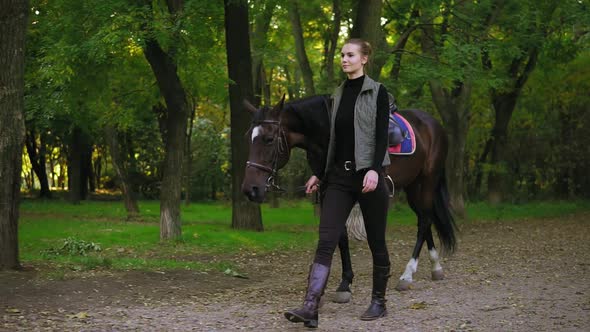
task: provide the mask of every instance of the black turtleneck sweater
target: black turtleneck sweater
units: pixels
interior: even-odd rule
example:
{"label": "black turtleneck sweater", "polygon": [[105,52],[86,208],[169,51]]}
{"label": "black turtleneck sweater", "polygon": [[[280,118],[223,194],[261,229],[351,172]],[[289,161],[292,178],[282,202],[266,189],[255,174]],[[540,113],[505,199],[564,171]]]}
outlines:
{"label": "black turtleneck sweater", "polygon": [[[363,84],[365,75],[355,79],[347,79],[344,85],[342,96],[335,120],[335,138],[336,142],[335,149],[335,161],[336,165],[343,165],[345,161],[355,161],[354,111],[355,103]],[[377,171],[381,169],[387,146],[389,107],[389,102],[386,88],[380,84],[377,100],[376,125],[376,137],[375,152],[371,169]]]}

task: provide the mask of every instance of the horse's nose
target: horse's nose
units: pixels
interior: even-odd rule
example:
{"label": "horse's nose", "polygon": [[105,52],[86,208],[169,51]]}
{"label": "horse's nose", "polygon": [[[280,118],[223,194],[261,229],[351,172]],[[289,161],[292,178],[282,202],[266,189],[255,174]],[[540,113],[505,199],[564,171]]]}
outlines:
{"label": "horse's nose", "polygon": [[259,188],[256,186],[252,186],[252,187],[248,189],[250,190],[246,189],[244,191],[250,201],[257,202],[260,200],[260,195]]}

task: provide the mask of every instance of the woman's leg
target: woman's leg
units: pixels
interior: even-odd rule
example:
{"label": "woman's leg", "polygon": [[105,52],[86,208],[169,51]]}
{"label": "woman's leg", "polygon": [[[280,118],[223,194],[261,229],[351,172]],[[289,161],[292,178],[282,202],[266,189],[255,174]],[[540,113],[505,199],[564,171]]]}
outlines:
{"label": "woman's leg", "polygon": [[390,274],[390,261],[385,238],[389,197],[386,185],[382,176],[380,176],[379,182],[375,191],[364,194],[360,194],[359,203],[362,211],[366,229],[368,242],[373,258],[373,283],[371,305],[361,317],[364,320],[373,320],[382,317],[386,315],[385,297],[387,284]]}
{"label": "woman's leg", "polygon": [[344,224],[355,202],[353,194],[345,190],[341,190],[337,187],[333,187],[329,186],[323,199],[319,230],[319,239],[313,264],[311,265],[308,280],[308,286],[303,305],[301,308],[296,309],[285,312],[285,317],[292,322],[303,322],[305,326],[314,328],[318,326],[318,310],[320,298],[323,294],[329,276],[333,253],[338,243],[339,237],[344,228]]}

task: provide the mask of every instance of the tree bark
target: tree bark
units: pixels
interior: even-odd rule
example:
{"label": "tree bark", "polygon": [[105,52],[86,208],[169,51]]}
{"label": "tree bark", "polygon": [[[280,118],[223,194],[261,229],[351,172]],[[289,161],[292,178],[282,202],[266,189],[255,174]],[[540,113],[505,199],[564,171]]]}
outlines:
{"label": "tree bark", "polygon": [[67,174],[68,176],[68,197],[71,204],[80,204],[82,197],[82,180],[81,182],[82,174],[81,166],[82,164],[82,135],[80,127],[74,127],[70,136],[70,142],[68,150]]}
{"label": "tree bark", "polygon": [[181,201],[183,159],[184,155],[184,146],[188,117],[188,105],[185,91],[177,72],[177,67],[173,60],[160,46],[155,40],[149,40],[146,44],[145,55],[155,75],[160,91],[164,97],[167,106],[165,152],[165,158],[163,166],[163,176],[160,197],[160,240],[167,240],[177,239],[181,237],[180,205]]}
{"label": "tree bark", "polygon": [[185,205],[189,207],[191,198],[190,194],[192,174],[193,159],[193,155],[191,145],[193,130],[194,123],[196,112],[197,105],[194,96],[191,103],[190,117],[188,125],[188,131],[186,135],[186,141],[185,145],[186,149],[186,169],[184,173],[185,175]]}
{"label": "tree bark", "polygon": [[45,135],[41,133],[39,146],[37,146],[37,135],[33,129],[27,131],[25,143],[28,156],[32,166],[32,168],[40,183],[40,187],[39,198],[51,198],[51,193],[49,185],[46,167],[46,150]]}
{"label": "tree bark", "polygon": [[491,134],[491,157],[490,164],[492,165],[491,170],[488,176],[488,201],[492,203],[498,203],[503,201],[506,184],[506,170],[505,166],[506,158],[506,146],[508,135],[508,129],[512,115],[521,92],[530,74],[534,69],[537,63],[538,53],[537,49],[533,49],[528,53],[527,62],[520,74],[517,69],[521,67],[521,59],[516,59],[511,66],[508,73],[512,80],[513,84],[510,90],[499,92],[492,90],[492,103],[495,114],[495,122]]}
{"label": "tree bark", "polygon": [[324,51],[323,68],[325,72],[327,84],[331,86],[335,85],[334,61],[342,19],[341,0],[333,0],[332,8],[332,12],[334,16],[332,24],[328,32],[324,41]]}
{"label": "tree bark", "polygon": [[[144,54],[154,73],[160,91],[166,103],[167,112],[165,122],[166,131],[165,148],[165,158],[163,166],[163,175],[160,196],[160,237],[161,241],[181,238],[181,227],[180,210],[181,200],[184,148],[189,111],[187,96],[179,76],[175,60],[171,54],[175,53],[174,46],[167,53],[155,39],[151,38],[145,41]],[[184,9],[184,0],[166,0],[169,12],[175,16]]]}
{"label": "tree bark", "polygon": [[0,60],[0,114],[0,165],[0,213],[0,270],[11,269],[16,269],[20,267],[19,257],[18,234],[19,206],[22,162],[22,150],[25,138],[24,117],[24,74],[25,40],[27,23],[28,1],[24,0],[0,0]]}
{"label": "tree bark", "polygon": [[313,79],[313,72],[306,52],[301,22],[297,0],[290,0],[289,5],[289,18],[291,23],[293,36],[294,35],[296,56],[303,78],[305,90],[307,96],[315,95],[315,89]]}
{"label": "tree bark", "polygon": [[[472,85],[470,82],[455,81],[452,89],[445,88],[439,80],[431,80],[429,84],[433,101],[436,108],[440,114],[449,139],[449,147],[446,164],[447,180],[450,198],[450,203],[454,213],[460,218],[466,219],[464,197],[464,163],[467,134],[469,128],[470,104]],[[438,54],[434,29],[429,23],[423,29],[421,40],[421,46],[424,53],[429,55],[434,59],[438,59]],[[441,29],[445,28],[443,23]]]}
{"label": "tree bark", "polygon": [[269,0],[264,5],[264,9],[261,15],[255,19],[254,28],[252,35],[252,59],[254,90],[254,94],[253,105],[261,105],[263,99],[267,105],[270,105],[270,96],[266,96],[266,89],[267,81],[269,80],[264,67],[263,52],[267,42],[267,36],[270,26],[271,21],[276,4],[274,0]]}
{"label": "tree bark", "polygon": [[381,70],[387,59],[388,55],[385,49],[386,44],[384,38],[381,26],[382,0],[364,0],[358,2],[355,19],[353,24],[353,28],[350,34],[350,38],[360,38],[368,42],[372,45],[374,52],[368,65],[366,74],[379,81]]}
{"label": "tree bark", "polygon": [[105,137],[111,153],[111,159],[114,171],[117,175],[123,196],[125,208],[127,212],[127,219],[130,220],[135,219],[139,214],[139,208],[136,200],[137,195],[131,182],[129,175],[128,169],[125,164],[124,155],[121,151],[120,145],[119,134],[114,127],[108,125],[105,129]]}
{"label": "tree bark", "polygon": [[252,67],[249,36],[248,4],[246,0],[224,0],[227,61],[229,78],[233,83],[229,85],[229,92],[231,115],[231,143],[232,181],[232,228],[262,231],[263,227],[259,205],[249,202],[241,191],[241,185],[244,175],[244,169],[247,159],[248,145],[243,136],[250,124],[250,115],[242,107],[243,100],[253,100],[252,73]]}

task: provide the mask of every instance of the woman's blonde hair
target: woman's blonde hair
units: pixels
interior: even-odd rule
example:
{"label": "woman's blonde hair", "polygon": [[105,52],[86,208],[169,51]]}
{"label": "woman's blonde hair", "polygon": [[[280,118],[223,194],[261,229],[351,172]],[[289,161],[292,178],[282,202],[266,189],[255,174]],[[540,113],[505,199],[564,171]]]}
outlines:
{"label": "woman's blonde hair", "polygon": [[361,53],[369,58],[372,54],[372,47],[369,42],[359,38],[350,38],[344,43],[347,44],[353,44],[359,46]]}

